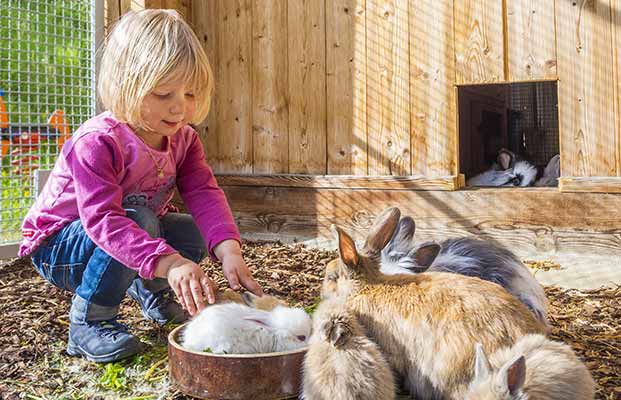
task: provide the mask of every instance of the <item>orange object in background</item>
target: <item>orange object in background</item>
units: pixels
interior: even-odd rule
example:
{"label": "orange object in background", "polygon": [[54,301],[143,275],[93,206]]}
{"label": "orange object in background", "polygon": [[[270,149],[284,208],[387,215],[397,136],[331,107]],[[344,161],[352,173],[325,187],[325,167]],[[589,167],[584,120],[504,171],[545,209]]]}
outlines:
{"label": "orange object in background", "polygon": [[8,127],[9,126],[9,122],[7,109],[6,104],[5,104],[3,99],[4,93],[4,91],[0,89],[0,128],[4,129]]}
{"label": "orange object in background", "polygon": [[[7,109],[3,99],[4,91],[0,89],[0,128],[4,129],[8,127],[9,122]],[[3,156],[7,154],[9,149],[10,143],[8,140],[2,139],[1,142],[1,155]]]}
{"label": "orange object in background", "polygon": [[64,111],[60,109],[56,109],[50,116],[47,122],[54,129],[58,130],[59,134],[57,138],[57,144],[59,152],[64,143],[71,137],[71,133],[70,128],[66,120]]}

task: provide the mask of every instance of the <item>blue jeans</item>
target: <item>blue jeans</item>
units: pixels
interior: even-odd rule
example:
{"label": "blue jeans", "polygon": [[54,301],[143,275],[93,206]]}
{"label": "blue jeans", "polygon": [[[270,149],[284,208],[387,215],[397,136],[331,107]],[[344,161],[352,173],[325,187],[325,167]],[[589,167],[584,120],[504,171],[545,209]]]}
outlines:
{"label": "blue jeans", "polygon": [[[118,313],[119,306],[133,280],[137,278],[137,272],[123,265],[97,246],[87,235],[79,219],[64,227],[36,249],[31,258],[39,273],[48,281],[58,287],[75,293],[71,313],[72,322],[107,320],[115,318]],[[187,214],[177,213],[169,213],[160,219],[148,208],[140,206],[132,206],[126,209],[126,216],[133,220],[152,237],[162,237],[183,256],[196,262],[200,262],[206,254],[205,243],[191,216]],[[165,279],[157,278],[152,280],[142,280],[146,289],[155,293],[168,287],[168,283]]]}

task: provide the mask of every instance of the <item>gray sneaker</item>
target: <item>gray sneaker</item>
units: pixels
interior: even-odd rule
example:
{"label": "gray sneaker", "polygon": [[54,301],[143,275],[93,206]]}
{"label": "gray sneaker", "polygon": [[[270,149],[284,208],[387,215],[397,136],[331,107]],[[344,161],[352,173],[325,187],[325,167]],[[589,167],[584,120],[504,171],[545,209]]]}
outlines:
{"label": "gray sneaker", "polygon": [[154,321],[161,325],[168,323],[181,323],[187,320],[189,317],[188,313],[174,300],[174,292],[169,288],[162,289],[157,292],[152,292],[145,288],[141,279],[135,279],[126,292],[141,305],[143,315],[147,318]]}
{"label": "gray sneaker", "polygon": [[143,347],[141,342],[134,336],[127,332],[127,328],[113,319],[108,321],[88,321],[84,323],[71,323],[69,330],[69,337],[67,349],[68,354],[74,356],[82,356],[90,361],[99,363],[114,362],[131,356],[140,352]]}

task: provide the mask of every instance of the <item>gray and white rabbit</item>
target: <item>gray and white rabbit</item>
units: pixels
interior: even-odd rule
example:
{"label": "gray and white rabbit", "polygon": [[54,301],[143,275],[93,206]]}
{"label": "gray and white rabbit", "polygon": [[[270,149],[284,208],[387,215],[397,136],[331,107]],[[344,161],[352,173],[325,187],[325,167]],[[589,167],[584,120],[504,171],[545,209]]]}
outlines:
{"label": "gray and white rabbit", "polygon": [[539,321],[549,326],[547,315],[548,303],[545,293],[541,285],[532,274],[512,252],[488,241],[472,238],[451,238],[438,243],[429,242],[418,245],[414,244],[415,222],[411,217],[407,216],[400,219],[396,230],[387,246],[381,251],[381,272],[392,275],[401,273],[410,274],[424,272],[449,272],[476,277],[499,284],[525,304],[534,314]]}
{"label": "gray and white rabbit", "polygon": [[570,347],[563,343],[549,340],[544,335],[532,334],[523,337],[516,342],[514,346],[497,350],[488,359],[481,345],[476,345],[475,375],[466,396],[466,400],[593,400],[595,392],[595,385],[590,373],[584,364],[579,360]]}
{"label": "gray and white rabbit", "polygon": [[302,398],[306,400],[331,400],[335,399],[346,400],[390,400],[395,398],[395,384],[392,372],[387,362],[376,344],[366,336],[355,316],[347,310],[341,299],[323,300],[313,314],[313,333],[309,342],[309,347],[304,361]]}
{"label": "gray and white rabbit", "polygon": [[189,322],[183,332],[181,344],[184,348],[199,352],[208,351],[218,354],[250,354],[276,352],[297,349],[305,346],[311,333],[312,322],[310,316],[302,309],[277,306],[270,311],[256,309],[243,304],[233,303],[225,303],[210,306],[204,309]]}
{"label": "gray and white rabbit", "polygon": [[537,168],[529,162],[517,156],[512,152],[502,148],[498,153],[496,161],[490,169],[467,180],[467,186],[493,187],[508,186],[515,186],[526,187],[534,185],[537,177]]}
{"label": "gray and white rabbit", "polygon": [[558,179],[560,176],[560,156],[558,154],[551,158],[544,170],[542,177],[535,182],[535,186],[540,187],[554,187],[558,186]]}

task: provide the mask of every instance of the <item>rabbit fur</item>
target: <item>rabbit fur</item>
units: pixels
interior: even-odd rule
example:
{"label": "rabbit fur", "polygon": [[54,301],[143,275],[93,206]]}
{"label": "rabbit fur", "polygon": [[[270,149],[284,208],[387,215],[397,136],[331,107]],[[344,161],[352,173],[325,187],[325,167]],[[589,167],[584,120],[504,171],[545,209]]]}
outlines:
{"label": "rabbit fur", "polygon": [[545,327],[533,317],[528,308],[498,285],[476,278],[451,273],[429,272],[412,275],[386,275],[380,272],[380,253],[392,236],[399,219],[399,209],[391,208],[381,214],[370,231],[363,249],[359,253],[352,238],[340,228],[335,227],[338,239],[339,257],[327,265],[322,290],[322,299],[341,298],[358,319],[371,339],[376,342],[392,368],[403,380],[411,395],[417,398],[432,399],[462,399],[472,378],[474,361],[474,345],[478,341],[492,351],[515,343],[518,338],[529,333],[544,333]]}
{"label": "rabbit fur", "polygon": [[206,307],[188,323],[183,332],[181,345],[186,349],[200,352],[208,350],[217,354],[249,354],[285,351],[300,348],[305,346],[310,335],[312,322],[309,315],[302,309],[277,306],[270,311],[259,310],[246,305],[230,302]]}
{"label": "rabbit fur", "polygon": [[514,346],[497,350],[488,360],[481,344],[476,344],[475,376],[466,395],[466,400],[593,400],[595,393],[595,384],[590,373],[584,364],[579,360],[570,347],[563,343],[550,340],[541,335],[525,335]]}
{"label": "rabbit fur", "polygon": [[535,186],[542,187],[554,187],[558,186],[558,179],[560,176],[560,156],[558,154],[551,158],[544,170],[542,177],[535,182]]}
{"label": "rabbit fur", "polygon": [[475,277],[499,284],[520,300],[534,313],[535,317],[549,327],[549,322],[547,316],[549,304],[543,288],[526,266],[510,251],[488,241],[472,238],[451,238],[438,243],[424,243],[418,246],[414,244],[415,222],[410,216],[402,217],[393,236],[386,247],[381,251],[381,272],[388,274],[431,272],[450,272]]}
{"label": "rabbit fur", "polygon": [[395,384],[391,369],[375,343],[365,336],[363,329],[352,313],[346,310],[345,304],[337,299],[322,301],[313,314],[313,333],[309,341],[309,347],[304,361],[302,398],[306,400],[374,400],[378,399],[390,400],[395,398]]}
{"label": "rabbit fur", "polygon": [[518,186],[525,187],[535,185],[537,174],[537,168],[529,162],[517,156],[509,150],[501,149],[498,154],[496,163],[494,163],[490,169],[467,180],[467,186],[497,187],[502,186]]}

